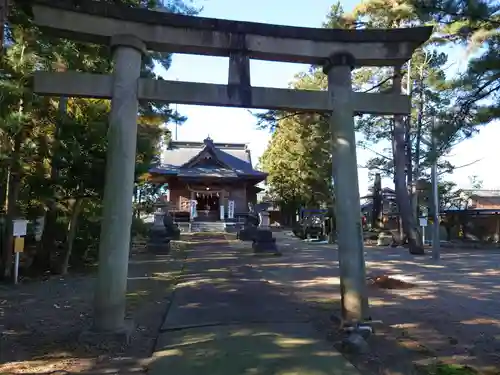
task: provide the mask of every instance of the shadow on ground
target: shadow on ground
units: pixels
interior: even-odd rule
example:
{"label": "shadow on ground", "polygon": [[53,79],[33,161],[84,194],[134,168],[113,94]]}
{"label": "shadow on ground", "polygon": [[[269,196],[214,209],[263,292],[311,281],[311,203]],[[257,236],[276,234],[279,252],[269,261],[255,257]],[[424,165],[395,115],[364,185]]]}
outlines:
{"label": "shadow on ground", "polygon": [[[136,326],[129,346],[115,345],[104,345],[100,347],[90,347],[78,343],[78,337],[82,331],[91,325],[93,289],[95,280],[94,275],[69,275],[65,277],[52,277],[45,281],[33,281],[16,286],[8,285],[0,286],[0,374],[65,374],[90,372],[95,373],[118,373],[122,374],[144,370],[143,361],[150,356],[165,312],[165,307],[171,297],[172,287],[183,263],[167,255],[155,255],[146,253],[143,246],[134,247],[129,266],[127,305],[127,315],[133,319]],[[182,257],[181,253],[175,253],[176,257]]]}
{"label": "shadow on ground", "polygon": [[150,367],[150,373],[155,374],[166,373],[167,369],[171,373],[189,375],[204,373],[216,375],[243,374],[269,375],[274,374],[299,374],[310,375],[337,374],[341,375],[357,374],[356,370],[342,356],[339,352],[332,350],[319,335],[311,330],[310,324],[298,323],[272,324],[238,324],[222,326],[193,328],[185,331],[178,331],[168,332],[168,336],[160,344],[161,349],[155,353],[155,358]]}
{"label": "shadow on ground", "polygon": [[[392,275],[402,280],[416,284],[415,288],[403,290],[381,290],[377,288],[369,288],[372,318],[383,320],[384,324],[377,328],[377,335],[371,339],[372,353],[361,362],[372,362],[369,367],[376,373],[386,373],[384,367],[392,369],[393,373],[408,374],[414,363],[423,364],[437,360],[473,366],[496,374],[500,368],[500,322],[498,317],[500,310],[500,272],[497,268],[500,260],[500,252],[493,250],[475,250],[445,249],[441,262],[435,263],[429,256],[417,257],[409,255],[406,249],[378,248],[366,248],[366,255],[368,276]],[[316,310],[338,311],[338,266],[336,250],[326,246],[310,244],[282,235],[280,240],[287,243],[288,250],[285,257],[277,261],[269,261],[260,267],[267,278],[276,284],[287,285],[295,290],[296,295],[316,306]],[[403,362],[411,362],[407,367]],[[400,348],[409,349],[402,352]],[[408,360],[403,360],[405,354]]]}
{"label": "shadow on ground", "polygon": [[[183,274],[168,257],[140,254],[132,259],[129,286],[129,309],[139,326],[130,346],[123,348],[84,348],[71,346],[75,336],[89,321],[93,279],[81,276],[0,290],[0,324],[2,332],[0,373],[55,374],[85,373],[104,374],[142,372],[147,365],[150,375],[172,373],[183,375],[205,372],[212,375],[233,374],[257,375],[264,374],[352,374],[354,370],[334,348],[341,348],[339,326],[338,264],[336,250],[328,245],[305,243],[275,232],[283,256],[278,258],[255,258],[246,244],[203,240],[189,251]],[[394,275],[415,284],[415,288],[404,290],[384,290],[369,288],[372,317],[385,323],[376,327],[376,334],[369,340],[370,352],[363,354],[342,352],[362,374],[408,375],[427,372],[415,368],[438,360],[471,365],[494,371],[499,368],[500,312],[499,252],[478,250],[464,251],[445,249],[441,263],[433,263],[429,257],[413,257],[404,249],[384,249],[366,248],[367,272],[373,276],[383,274]],[[178,285],[170,305],[173,282]]]}
{"label": "shadow on ground", "polygon": [[255,257],[246,247],[217,244],[198,245],[188,252],[183,274],[178,281],[173,302],[166,316],[149,369],[149,375],[172,373],[185,375],[198,374],[202,371],[214,375],[245,374],[265,375],[278,374],[358,374],[354,367],[324,339],[324,335],[316,331],[311,323],[311,316],[307,305],[292,296],[286,289],[271,284],[261,277],[259,270],[260,258]]}

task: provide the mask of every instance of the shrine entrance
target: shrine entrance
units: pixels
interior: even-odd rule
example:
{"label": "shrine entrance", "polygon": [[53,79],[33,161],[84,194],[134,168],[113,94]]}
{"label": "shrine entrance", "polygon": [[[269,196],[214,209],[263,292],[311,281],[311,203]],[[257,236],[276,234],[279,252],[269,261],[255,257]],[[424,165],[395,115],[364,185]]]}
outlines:
{"label": "shrine entrance", "polygon": [[[369,318],[361,221],[354,116],[363,113],[404,116],[412,112],[409,97],[401,94],[401,75],[395,75],[392,92],[366,93],[353,91],[351,70],[356,67],[369,66],[393,67],[397,72],[411,57],[414,51],[431,36],[432,27],[397,29],[319,29],[223,20],[173,14],[85,0],[74,2],[58,0],[36,0],[33,6],[34,24],[53,35],[78,41],[110,46],[113,52],[113,76],[75,72],[35,72],[34,89],[37,94],[64,97],[112,98],[109,128],[99,261],[94,310],[94,328],[102,332],[121,331],[124,326],[128,262],[129,256],[137,133],[138,101],[219,106],[324,113],[329,114],[334,164],[332,169],[335,186],[342,309],[343,323],[355,325]],[[148,51],[182,53],[229,57],[228,85],[158,80],[140,77],[142,56]],[[285,89],[251,86],[250,59],[298,63],[321,66],[328,79],[328,89],[324,91]]]}
{"label": "shrine entrance", "polygon": [[217,192],[194,192],[194,199],[198,202],[196,207],[197,211],[197,220],[206,221],[215,221],[219,220],[220,216],[220,194]]}
{"label": "shrine entrance", "polygon": [[197,210],[199,211],[203,211],[201,210],[207,211],[218,212],[219,208],[219,198],[218,193],[213,193],[201,192],[195,194],[195,198],[197,202]]}

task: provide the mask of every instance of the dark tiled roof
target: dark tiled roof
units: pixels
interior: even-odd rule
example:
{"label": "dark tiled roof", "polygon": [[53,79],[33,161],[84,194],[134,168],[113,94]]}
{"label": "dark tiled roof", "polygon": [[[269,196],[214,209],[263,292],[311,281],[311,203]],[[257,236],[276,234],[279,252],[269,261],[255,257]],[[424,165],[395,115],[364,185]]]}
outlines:
{"label": "dark tiled roof", "polygon": [[[182,177],[219,177],[223,178],[250,177],[254,177],[264,179],[267,175],[266,173],[253,169],[250,152],[247,148],[245,144],[215,143],[210,139],[206,139],[203,143],[197,142],[171,142],[168,149],[162,154],[162,163],[158,166],[150,169],[150,173],[170,175],[176,175]],[[214,157],[224,166],[218,167],[214,166],[204,167],[190,167],[189,164],[193,162],[205,150],[213,153]]]}
{"label": "dark tiled roof", "polygon": [[500,190],[496,190],[478,189],[464,189],[464,192],[469,193],[471,197],[492,198],[500,198]]}
{"label": "dark tiled roof", "polygon": [[178,176],[183,177],[211,177],[232,178],[237,178],[238,174],[233,171],[233,170],[225,168],[213,168],[195,167],[193,168],[181,168],[177,174]]}

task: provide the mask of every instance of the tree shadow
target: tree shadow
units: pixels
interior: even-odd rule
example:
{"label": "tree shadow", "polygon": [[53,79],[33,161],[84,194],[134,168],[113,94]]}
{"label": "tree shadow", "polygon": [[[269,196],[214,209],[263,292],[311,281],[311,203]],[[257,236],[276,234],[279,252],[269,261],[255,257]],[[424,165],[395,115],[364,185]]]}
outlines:
{"label": "tree shadow", "polygon": [[[484,368],[498,366],[500,327],[496,319],[499,303],[498,275],[494,266],[500,259],[490,253],[443,252],[443,260],[438,264],[425,257],[414,258],[404,249],[366,249],[368,274],[386,274],[410,277],[417,287],[406,290],[391,290],[369,289],[372,317],[383,320],[383,325],[375,325],[376,333],[368,340],[369,352],[361,354],[347,351],[340,343],[344,335],[339,329],[339,284],[337,254],[333,247],[283,238],[276,234],[284,256],[277,258],[252,257],[250,247],[207,243],[195,245],[188,255],[184,272],[165,268],[168,257],[156,256],[133,259],[130,266],[129,303],[135,306],[132,313],[138,325],[130,346],[124,348],[83,351],[71,347],[71,322],[79,319],[74,309],[55,308],[55,318],[64,322],[55,346],[43,354],[46,361],[53,360],[55,370],[57,364],[72,358],[82,360],[79,373],[108,374],[141,372],[147,365],[151,374],[168,373],[189,374],[202,369],[211,374],[269,374],[292,373],[309,374],[352,373],[352,369],[332,347],[337,347],[362,374],[421,374],[417,366],[440,360],[470,364]],[[44,286],[37,286],[37,290],[19,290],[20,310],[12,310],[10,301],[0,322],[6,328],[19,332],[5,317],[13,311],[26,314],[40,304],[66,300],[70,296],[84,300],[80,306],[87,306],[86,315],[91,305],[92,280],[82,281],[69,288],[74,295],[58,288],[61,280],[50,281]],[[21,351],[16,353],[18,360],[37,361],[37,355]],[[61,299],[43,298],[44,291],[51,290]],[[23,329],[36,327],[43,315],[32,314],[34,324]],[[34,374],[44,373],[39,367],[32,371],[28,366],[23,373]],[[2,364],[14,357],[1,351]],[[76,335],[80,330],[80,322],[72,328]],[[178,288],[171,294],[174,277]],[[49,326],[42,324],[41,336]],[[35,344],[41,342],[25,336]],[[11,337],[7,343],[17,343]]]}
{"label": "tree shadow", "polygon": [[309,323],[254,324],[240,323],[230,325],[194,328],[181,331],[172,331],[163,334],[157,351],[149,367],[150,374],[170,373],[189,375],[203,372],[214,375],[231,374],[316,374],[355,374],[354,368],[339,353],[335,351],[314,331]]}
{"label": "tree shadow", "polygon": [[150,356],[166,306],[171,296],[172,286],[179,273],[181,262],[173,260],[171,256],[149,254],[141,251],[130,256],[127,301],[127,314],[136,323],[136,328],[132,334],[130,345],[114,343],[98,346],[85,345],[79,341],[79,335],[91,325],[92,303],[95,279],[94,275],[69,275],[65,277],[53,277],[43,282],[22,284],[17,286],[3,287],[0,291],[0,325],[1,329],[0,373],[57,374],[101,371],[105,370],[109,373],[122,373],[143,370],[142,361]]}
{"label": "tree shadow", "polygon": [[[377,333],[369,342],[375,342],[374,349],[378,357],[392,361],[387,350],[380,351],[380,347],[387,347],[387,341],[396,340],[403,346],[409,346],[417,354],[412,362],[421,363],[437,358],[444,361],[457,362],[490,371],[500,368],[500,321],[497,316],[500,309],[500,272],[497,267],[500,260],[500,253],[489,251],[468,251],[448,249],[443,252],[442,260],[436,264],[429,256],[416,258],[408,254],[407,249],[377,248],[366,248],[367,275],[391,275],[416,284],[415,288],[403,290],[381,290],[377,288],[368,288],[372,319],[381,320],[385,323],[377,328]],[[292,240],[295,249],[277,263],[271,262],[264,267],[268,276],[288,274],[288,281],[280,283],[295,286],[296,293],[300,298],[316,303],[318,309],[337,310],[338,317],[339,286],[337,254],[335,250],[305,244]],[[328,294],[333,289],[337,291],[333,296]],[[279,283],[278,276],[274,281]],[[382,340],[381,335],[388,338]]]}
{"label": "tree shadow", "polygon": [[353,366],[328,344],[323,335],[314,329],[307,305],[292,296],[286,290],[266,282],[258,270],[261,258],[249,256],[250,249],[210,245],[199,246],[188,254],[189,261],[177,284],[174,301],[161,328],[155,352],[149,365],[149,374],[176,373],[186,375],[204,372],[211,374],[279,374],[283,373],[318,374],[355,374]]}

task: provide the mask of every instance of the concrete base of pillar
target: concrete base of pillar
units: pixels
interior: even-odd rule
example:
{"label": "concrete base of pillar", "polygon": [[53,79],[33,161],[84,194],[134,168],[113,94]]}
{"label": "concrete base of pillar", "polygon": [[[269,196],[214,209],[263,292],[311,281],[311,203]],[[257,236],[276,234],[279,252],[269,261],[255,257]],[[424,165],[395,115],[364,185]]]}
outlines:
{"label": "concrete base of pillar", "polygon": [[160,255],[169,253],[171,248],[171,240],[175,239],[167,235],[165,227],[161,226],[157,227],[155,226],[151,228],[149,235],[147,246],[149,252]]}
{"label": "concrete base of pillar", "polygon": [[253,241],[256,235],[257,231],[257,227],[251,226],[249,226],[245,228],[240,230],[237,235],[237,239],[241,240],[242,241]]}
{"label": "concrete base of pillar", "polygon": [[255,233],[252,243],[252,247],[255,255],[270,255],[277,256],[281,255],[277,248],[276,242],[276,238],[274,238],[270,230],[266,230],[258,229]]}
{"label": "concrete base of pillar", "polygon": [[380,323],[373,321],[367,321],[366,323],[353,325],[343,328],[346,335],[342,341],[342,345],[344,349],[350,352],[359,353],[367,353],[370,349],[367,341],[374,333],[373,324]]}
{"label": "concrete base of pillar", "polygon": [[153,253],[151,254],[164,255],[170,253],[171,247],[171,245],[170,240],[164,240],[161,242],[149,242],[147,246],[148,252]]}
{"label": "concrete base of pillar", "polygon": [[342,340],[342,344],[343,350],[353,353],[358,353],[363,354],[369,352],[370,348],[364,337],[360,334],[356,332],[352,332],[347,337]]}
{"label": "concrete base of pillar", "polygon": [[78,340],[81,343],[91,346],[103,346],[108,347],[128,345],[130,342],[133,333],[136,327],[132,319],[126,319],[123,324],[121,328],[114,331],[97,331],[92,328],[86,330],[80,333]]}

